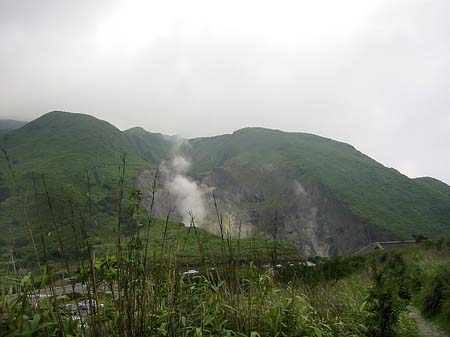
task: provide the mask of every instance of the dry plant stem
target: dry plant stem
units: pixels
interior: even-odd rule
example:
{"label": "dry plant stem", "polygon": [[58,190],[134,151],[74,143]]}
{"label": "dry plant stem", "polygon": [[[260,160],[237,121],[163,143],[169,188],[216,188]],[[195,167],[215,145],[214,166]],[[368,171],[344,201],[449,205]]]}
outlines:
{"label": "dry plant stem", "polygon": [[[78,233],[75,224],[74,206],[72,202],[73,201],[69,201],[70,209],[70,226],[72,230],[74,236],[75,242],[75,256],[79,256],[80,252],[80,245],[78,239]],[[78,265],[78,269],[80,269],[80,267],[82,266]],[[74,285],[73,283],[73,287],[74,289]],[[74,294],[74,290],[73,288],[73,292]]]}
{"label": "dry plant stem", "polygon": [[56,233],[62,258],[65,259],[64,248],[64,246],[59,228],[59,226],[57,222],[53,207],[53,204],[46,183],[45,177],[43,174],[41,177],[44,188],[47,201],[51,216],[53,227]]}
{"label": "dry plant stem", "polygon": [[39,224],[40,234],[41,243],[43,251],[43,260],[45,268],[44,274],[45,276],[46,272],[48,265],[47,266],[48,261],[47,248],[45,240],[44,232],[41,219],[41,214],[39,205],[38,200],[38,195],[36,182],[36,178],[33,172],[32,176],[33,186],[34,196],[34,200]]}
{"label": "dry plant stem", "polygon": [[212,197],[213,195],[214,206],[218,222],[221,236],[222,250],[222,259],[224,256],[224,233],[222,217],[219,212],[218,207],[218,206],[215,194],[213,192]]}
{"label": "dry plant stem", "polygon": [[[121,240],[121,231],[122,211],[122,207],[124,188],[125,171],[126,163],[126,156],[127,155],[123,154],[121,160],[121,166],[119,166],[119,177],[118,192],[116,204],[117,212],[117,224],[116,233],[117,237],[116,240],[117,255],[118,277],[119,292],[118,293],[118,306],[119,312],[124,312],[124,303],[122,293],[120,290],[120,287],[125,280],[122,280],[122,272],[124,271],[124,267],[123,254]],[[123,317],[120,314],[118,319],[119,327],[119,337],[125,337],[125,326]]]}
{"label": "dry plant stem", "polygon": [[[96,274],[95,261],[95,251],[93,247],[90,239],[87,235],[86,224],[83,214],[80,214],[81,226],[84,238],[87,245],[87,250],[89,261],[89,268],[91,280],[92,287],[89,286],[87,290],[88,294],[88,304],[94,324],[98,325],[98,330],[96,330],[96,336],[103,337],[103,324],[100,316],[99,303],[99,296],[97,286]],[[92,298],[95,301],[91,301]]]}
{"label": "dry plant stem", "polygon": [[206,260],[206,256],[203,243],[201,239],[197,230],[196,231],[195,218],[192,212],[193,211],[189,211],[190,219],[191,217],[190,225],[193,229],[195,234],[196,239],[199,250],[200,255],[201,257],[202,265],[205,265]]}
{"label": "dry plant stem", "polygon": [[[99,303],[99,299],[97,285],[96,277],[95,258],[95,250],[92,245],[91,240],[88,239],[86,234],[86,238],[88,245],[88,249],[90,268],[92,280],[92,289],[94,302],[89,301],[89,306],[93,315],[94,320],[95,324],[98,324],[99,329],[97,335],[101,337],[104,335],[103,323],[100,316]],[[86,178],[88,197],[89,221],[91,228],[93,224],[92,199],[92,195],[91,188],[90,177],[88,169],[86,169]],[[88,232],[87,231],[84,216],[81,217],[82,228],[84,228],[84,233]],[[90,292],[90,289],[87,290]]]}
{"label": "dry plant stem", "polygon": [[14,171],[12,167],[11,161],[9,155],[7,151],[4,147],[0,145],[0,149],[3,153],[5,157],[8,167],[9,170],[11,174],[15,188],[17,189],[16,178]]}
{"label": "dry plant stem", "polygon": [[[18,194],[18,186],[17,186],[15,173],[12,167],[11,161],[9,155],[7,151],[4,147],[0,145],[0,149],[3,153],[8,166],[9,171],[13,181],[14,189]],[[12,266],[13,266],[14,274],[17,278],[17,273],[16,262],[14,256],[14,244],[15,243],[11,242],[10,247],[10,254]]]}
{"label": "dry plant stem", "polygon": [[[28,228],[34,251],[37,263],[40,269],[40,261],[38,252],[33,233],[31,225],[26,208],[27,206],[27,201],[28,193],[26,193],[24,197],[23,208],[24,214]],[[14,188],[17,193],[19,193],[19,188],[16,181],[16,176],[12,166],[10,158],[8,153],[5,148],[0,145],[0,149],[3,153],[5,157],[13,182]]]}
{"label": "dry plant stem", "polygon": [[169,221],[171,211],[169,209],[169,211],[166,218],[165,223],[163,235],[163,241],[161,245],[161,250],[160,259],[162,262],[164,251],[164,250],[167,238],[167,233]]}
{"label": "dry plant stem", "polygon": [[148,252],[150,236],[150,229],[153,219],[153,210],[156,196],[158,177],[159,179],[159,170],[156,170],[153,181],[152,188],[152,196],[150,208],[150,214],[149,219],[147,225],[147,229],[145,246],[144,261],[144,269],[147,274],[147,266]]}
{"label": "dry plant stem", "polygon": [[[81,253],[80,262],[81,266],[81,270],[86,270],[85,262],[86,250],[86,246],[88,243],[88,237],[87,235],[85,226],[83,221],[82,220],[80,224],[81,236],[81,243],[80,247]],[[78,312],[80,316],[80,320],[84,331],[84,324],[85,322],[83,317],[81,314],[80,308],[79,307]],[[79,211],[79,219],[83,219],[83,215],[80,209]],[[88,286],[88,298],[92,298],[90,296],[90,289]]]}
{"label": "dry plant stem", "polygon": [[238,252],[237,254],[240,258],[241,254],[240,245],[241,238],[242,222],[240,218],[239,220],[238,235],[237,248]]}
{"label": "dry plant stem", "polygon": [[88,169],[86,169],[86,173],[87,187],[88,197],[89,215],[89,220],[92,221],[92,202],[91,189],[90,178]]}
{"label": "dry plant stem", "polygon": [[31,225],[26,208],[24,210],[24,214],[25,218],[28,228],[34,251],[37,264],[38,264],[39,269],[41,269],[41,265],[38,251],[36,243],[34,237]]}
{"label": "dry plant stem", "polygon": [[278,211],[276,208],[274,216],[274,225],[272,245],[272,262],[274,265],[277,264],[277,240],[278,222]]}
{"label": "dry plant stem", "polygon": [[10,247],[10,253],[9,253],[11,260],[11,264],[12,264],[15,277],[18,277],[16,265],[16,262],[14,256],[14,246],[13,242],[11,242]]}

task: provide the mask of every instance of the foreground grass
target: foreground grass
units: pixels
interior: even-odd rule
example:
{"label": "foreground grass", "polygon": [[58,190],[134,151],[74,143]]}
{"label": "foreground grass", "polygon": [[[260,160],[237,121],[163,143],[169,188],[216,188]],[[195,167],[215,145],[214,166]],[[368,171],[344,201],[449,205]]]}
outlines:
{"label": "foreground grass", "polygon": [[[372,296],[376,287],[372,268],[366,268],[371,260],[347,258],[331,261],[324,259],[318,260],[316,267],[299,266],[261,267],[251,262],[244,265],[229,261],[218,265],[206,263],[197,274],[188,275],[180,269],[175,255],[168,255],[156,264],[145,262],[145,250],[130,242],[122,250],[123,255],[80,261],[84,266],[78,277],[87,285],[82,292],[72,291],[69,285],[66,294],[59,294],[53,283],[45,290],[35,288],[33,277],[28,275],[19,281],[20,291],[14,296],[2,293],[0,334],[10,336],[249,336],[406,336],[418,336],[414,324],[404,310],[396,311],[405,304],[396,293],[382,289],[382,294],[392,296],[400,305],[388,315],[394,315],[395,319],[390,326],[392,334],[376,334],[379,311],[373,307],[382,297]],[[88,304],[87,310],[71,309],[69,305],[78,303],[84,299]],[[54,295],[40,299],[35,296],[40,293],[49,292]]]}
{"label": "foreground grass", "polygon": [[421,248],[404,248],[400,251],[405,258],[408,268],[409,277],[413,291],[413,304],[420,309],[424,317],[435,323],[448,333],[450,334],[450,240],[439,240],[439,241],[427,242],[422,243]]}
{"label": "foreground grass", "polygon": [[[315,268],[297,263],[298,256],[290,245],[271,240],[231,238],[225,232],[220,238],[195,227],[194,216],[190,227],[157,220],[140,212],[141,199],[139,191],[132,191],[129,198],[125,198],[127,177],[123,166],[120,171],[113,234],[104,242],[99,241],[95,231],[98,225],[90,210],[92,196],[88,196],[88,206],[70,208],[68,222],[59,222],[49,202],[51,232],[41,231],[33,236],[34,227],[30,226],[30,236],[37,239],[34,245],[35,266],[17,268],[17,262],[11,261],[14,272],[10,278],[2,280],[2,291],[0,301],[0,335],[11,336],[178,336],[318,336],[415,337],[417,333],[414,323],[406,314],[406,308],[415,289],[413,279],[407,275],[412,272],[409,261],[416,258],[398,253],[332,260],[315,258]],[[64,290],[59,286],[67,276],[71,279]],[[194,263],[198,270],[187,271]]]}

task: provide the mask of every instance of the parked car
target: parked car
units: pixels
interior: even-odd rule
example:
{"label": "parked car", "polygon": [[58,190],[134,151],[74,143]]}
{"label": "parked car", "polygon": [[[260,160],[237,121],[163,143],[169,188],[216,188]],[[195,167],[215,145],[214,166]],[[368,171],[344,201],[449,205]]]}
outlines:
{"label": "parked car", "polygon": [[[93,307],[97,307],[97,302],[95,300],[91,299],[92,300],[84,300],[78,303],[78,308],[81,310],[89,310]],[[104,306],[104,304],[100,303],[98,306],[99,308],[103,308]]]}

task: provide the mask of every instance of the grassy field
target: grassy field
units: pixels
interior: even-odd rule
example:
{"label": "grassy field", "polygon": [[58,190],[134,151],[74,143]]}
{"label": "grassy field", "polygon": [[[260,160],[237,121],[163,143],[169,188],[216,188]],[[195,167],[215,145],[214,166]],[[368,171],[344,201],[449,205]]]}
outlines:
{"label": "grassy field", "polygon": [[[219,263],[226,262],[230,258],[237,262],[259,261],[259,263],[266,263],[275,258],[272,254],[276,253],[276,260],[286,262],[302,260],[294,246],[285,242],[274,241],[261,238],[229,238],[222,241],[220,237],[198,228],[189,228],[180,223],[166,222],[159,220],[155,220],[151,225],[148,233],[150,245],[149,246],[149,255],[157,260],[173,254],[177,256],[177,261],[182,265],[200,265],[204,263]],[[102,255],[114,254],[116,250],[116,243],[94,245],[97,252]],[[142,230],[141,235],[146,236],[146,232]]]}

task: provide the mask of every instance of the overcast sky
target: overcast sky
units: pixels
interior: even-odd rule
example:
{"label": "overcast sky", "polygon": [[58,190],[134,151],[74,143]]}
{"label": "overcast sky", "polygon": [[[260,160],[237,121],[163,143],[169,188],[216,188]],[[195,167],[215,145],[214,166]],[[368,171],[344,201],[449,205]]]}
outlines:
{"label": "overcast sky", "polygon": [[433,176],[450,183],[450,0],[339,0],[292,1],[240,0],[215,1],[83,0],[0,0],[0,118],[30,120],[48,111],[59,110],[87,113],[109,121],[122,129],[140,125],[150,131],[193,137],[228,133],[246,126],[260,126],[290,131],[310,132],[350,143],[373,158],[410,176]]}

